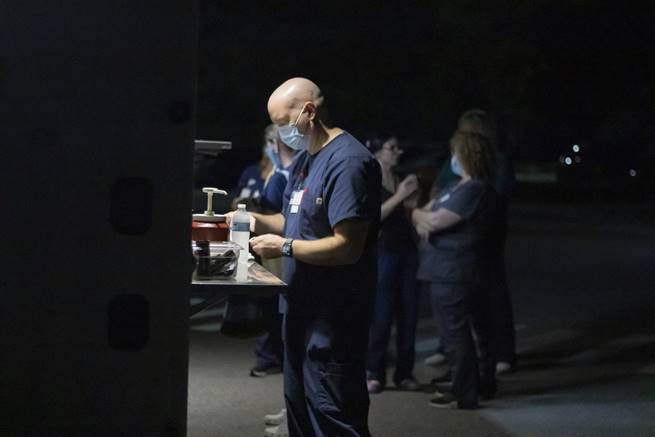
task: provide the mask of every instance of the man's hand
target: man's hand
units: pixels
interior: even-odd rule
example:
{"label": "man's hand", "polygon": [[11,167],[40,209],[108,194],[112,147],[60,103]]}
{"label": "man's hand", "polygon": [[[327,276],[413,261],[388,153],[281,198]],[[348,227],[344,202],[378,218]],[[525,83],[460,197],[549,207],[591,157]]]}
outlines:
{"label": "man's hand", "polygon": [[282,248],[286,238],[272,234],[266,234],[261,236],[255,237],[250,239],[250,244],[253,251],[263,258],[276,258],[282,256]]}

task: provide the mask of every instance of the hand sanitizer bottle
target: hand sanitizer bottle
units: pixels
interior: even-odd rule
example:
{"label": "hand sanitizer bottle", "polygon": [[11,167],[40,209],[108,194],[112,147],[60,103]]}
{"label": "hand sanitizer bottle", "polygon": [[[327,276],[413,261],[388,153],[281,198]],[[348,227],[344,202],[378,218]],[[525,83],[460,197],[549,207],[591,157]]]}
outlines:
{"label": "hand sanitizer bottle", "polygon": [[234,213],[230,227],[230,234],[229,239],[241,247],[239,254],[237,273],[237,280],[247,280],[247,275],[249,251],[250,227],[250,215],[246,210],[246,204],[237,204],[238,210]]}

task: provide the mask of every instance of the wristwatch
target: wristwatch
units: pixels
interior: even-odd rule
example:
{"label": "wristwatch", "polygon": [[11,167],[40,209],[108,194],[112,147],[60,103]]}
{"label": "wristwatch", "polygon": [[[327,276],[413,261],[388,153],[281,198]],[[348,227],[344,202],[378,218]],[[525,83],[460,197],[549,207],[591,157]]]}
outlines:
{"label": "wristwatch", "polygon": [[282,249],[282,254],[285,256],[289,257],[293,257],[293,253],[292,244],[294,240],[290,238],[287,238],[283,244]]}

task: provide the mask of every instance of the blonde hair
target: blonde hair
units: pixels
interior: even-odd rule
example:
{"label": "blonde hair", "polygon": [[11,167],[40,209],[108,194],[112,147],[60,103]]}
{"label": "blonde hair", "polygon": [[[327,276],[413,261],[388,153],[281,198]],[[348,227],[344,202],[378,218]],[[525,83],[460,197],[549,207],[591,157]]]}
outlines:
{"label": "blonde hair", "polygon": [[487,181],[491,181],[494,156],[493,149],[488,139],[484,136],[478,133],[468,132],[457,130],[450,139],[450,145],[451,153],[457,156],[460,161],[463,168],[472,178]]}
{"label": "blonde hair", "polygon": [[267,145],[267,137],[273,133],[277,138],[277,133],[278,127],[274,124],[269,124],[265,129],[263,138],[262,155],[259,164],[260,172],[261,176],[265,181],[269,178],[273,171],[273,164],[268,157],[265,152]]}
{"label": "blonde hair", "polygon": [[275,136],[277,139],[277,134],[278,128],[275,124],[271,123],[265,129],[263,139],[263,145],[265,148],[266,144],[267,138],[269,136]]}

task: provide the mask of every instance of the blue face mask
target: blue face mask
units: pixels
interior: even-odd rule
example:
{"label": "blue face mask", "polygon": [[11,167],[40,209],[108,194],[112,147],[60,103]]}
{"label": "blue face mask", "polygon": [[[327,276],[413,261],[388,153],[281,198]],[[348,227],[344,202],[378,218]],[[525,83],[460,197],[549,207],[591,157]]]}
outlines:
{"label": "blue face mask", "polygon": [[291,123],[288,125],[279,127],[278,132],[281,140],[288,146],[292,149],[297,151],[306,149],[308,146],[308,140],[306,135],[300,133],[297,127],[297,123],[304,111],[305,107],[303,106],[299,115],[295,122]]}
{"label": "blue face mask", "polygon": [[461,177],[463,176],[463,170],[461,164],[456,156],[456,155],[453,154],[450,161],[450,166],[453,173]]}
{"label": "blue face mask", "polygon": [[272,147],[268,146],[265,149],[266,156],[269,158],[273,165],[277,168],[281,168],[281,163],[279,155]]}

